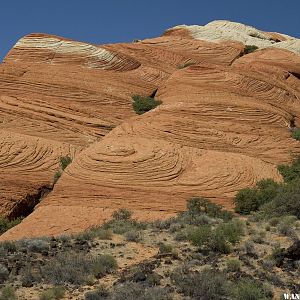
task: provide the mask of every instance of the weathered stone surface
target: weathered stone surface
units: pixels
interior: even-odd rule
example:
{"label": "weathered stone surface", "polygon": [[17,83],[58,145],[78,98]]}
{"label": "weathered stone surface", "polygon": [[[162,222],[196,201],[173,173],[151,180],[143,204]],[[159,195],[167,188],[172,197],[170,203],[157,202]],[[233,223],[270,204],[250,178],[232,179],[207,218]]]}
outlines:
{"label": "weathered stone surface", "polygon": [[[3,235],[0,239],[11,239],[79,231],[109,219],[113,211],[121,207],[133,209],[135,217],[142,219],[164,218],[184,209],[186,198],[200,194],[231,209],[233,196],[241,188],[254,185],[258,179],[267,178],[282,180],[275,165],[290,162],[291,153],[300,153],[300,143],[291,138],[289,128],[292,124],[300,127],[300,85],[299,80],[300,56],[291,49],[265,48],[284,42],[274,42],[280,40],[297,44],[298,40],[279,34],[262,32],[246,26],[223,22],[207,24],[205,29],[180,27],[167,31],[162,37],[140,41],[132,44],[90,45],[43,34],[33,34],[22,38],[10,52],[0,67],[0,133],[1,137],[0,166],[6,171],[0,174],[2,181],[0,197],[2,214],[10,214],[14,205],[43,186],[51,184],[60,156],[68,154],[74,158],[50,193],[23,222]],[[136,116],[132,109],[131,98],[133,94],[154,95],[164,103],[144,115]],[[262,39],[261,49],[243,56],[244,44],[254,44],[252,40]],[[259,33],[261,38],[250,36]]]}

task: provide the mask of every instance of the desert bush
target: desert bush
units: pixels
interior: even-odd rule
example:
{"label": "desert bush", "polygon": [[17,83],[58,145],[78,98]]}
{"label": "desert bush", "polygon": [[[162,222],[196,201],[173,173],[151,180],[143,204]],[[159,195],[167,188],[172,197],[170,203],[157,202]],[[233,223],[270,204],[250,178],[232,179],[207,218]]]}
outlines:
{"label": "desert bush", "polygon": [[265,270],[270,271],[273,269],[276,264],[276,261],[270,257],[268,257],[268,258],[262,261],[262,266]]}
{"label": "desert bush", "polygon": [[279,224],[280,220],[278,217],[274,217],[269,219],[269,224],[274,227],[275,226],[277,226]]}
{"label": "desert bush", "polygon": [[212,218],[221,218],[225,220],[229,220],[233,217],[232,213],[229,212],[225,210],[223,210],[221,206],[211,202],[209,200],[202,197],[193,197],[188,200],[187,201],[187,212],[190,216],[195,218],[199,215],[204,214]]}
{"label": "desert bush", "polygon": [[80,285],[88,282],[87,281],[91,274],[100,277],[107,273],[112,272],[116,267],[116,262],[112,256],[108,255],[101,255],[97,257],[94,257],[90,255],[86,255],[74,253],[71,253],[65,254],[60,254],[55,257],[51,258],[41,269],[41,276],[45,282],[58,285],[68,283],[76,285]]}
{"label": "desert bush", "polygon": [[279,165],[278,167],[278,171],[280,172],[283,177],[285,182],[291,182],[300,178],[300,156],[293,160],[292,164],[288,165]]}
{"label": "desert bush", "polygon": [[35,269],[30,265],[29,265],[22,269],[21,274],[21,278],[22,286],[27,287],[32,287],[36,282],[40,282],[42,278],[41,277],[41,270],[39,269]]}
{"label": "desert bush", "polygon": [[183,224],[177,223],[172,223],[170,226],[169,230],[171,233],[175,233],[181,230],[184,226]]}
{"label": "desert bush", "polygon": [[63,156],[65,157],[61,157],[60,160],[60,166],[62,170],[66,170],[65,169],[72,161],[71,157],[67,156]]}
{"label": "desert bush", "polygon": [[269,260],[273,260],[277,266],[278,265],[280,264],[282,260],[282,256],[285,250],[286,249],[281,248],[279,244],[278,244],[274,246],[272,250],[271,254],[268,258]]}
{"label": "desert bush", "polygon": [[0,265],[0,284],[5,282],[8,278],[9,274],[9,272],[5,265],[1,264]]}
{"label": "desert bush", "polygon": [[187,296],[192,297],[192,299],[203,299],[207,300],[218,299],[223,299],[228,293],[228,284],[225,276],[219,271],[211,269],[205,269],[198,273],[189,270],[184,268],[177,268],[171,275],[172,282],[176,285],[180,292]]}
{"label": "desert bush", "polygon": [[243,247],[246,254],[251,256],[257,253],[255,251],[255,246],[253,241],[249,240],[248,240],[244,243]]}
{"label": "desert bush", "polygon": [[223,234],[222,230],[215,230],[211,238],[209,245],[210,249],[216,252],[223,253],[221,254],[226,254],[230,253],[232,249],[231,245],[224,235]]}
{"label": "desert bush", "polygon": [[291,224],[283,222],[280,222],[277,228],[279,233],[285,236],[289,236],[291,237],[296,236],[295,231],[291,226]]}
{"label": "desert bush", "polygon": [[85,295],[85,300],[95,300],[108,299],[108,297],[110,294],[108,290],[105,285],[100,285],[96,290],[88,292]]}
{"label": "desert bush", "polygon": [[114,233],[119,234],[123,234],[130,231],[135,230],[144,230],[147,228],[147,224],[144,222],[139,222],[135,220],[131,219],[132,213],[131,211],[124,208],[121,208],[113,213],[112,218],[113,216],[113,219],[107,222],[100,227],[105,230],[110,230]]}
{"label": "desert bush", "polygon": [[137,95],[133,95],[132,97],[133,103],[132,103],[134,111],[139,115],[147,112],[153,109],[162,103],[162,101],[158,100],[155,99],[150,97]]}
{"label": "desert bush", "polygon": [[262,230],[261,230],[257,232],[256,232],[252,238],[253,242],[260,244],[263,244],[266,236],[266,231]]}
{"label": "desert bush", "polygon": [[258,48],[257,46],[253,45],[246,45],[244,49],[244,53],[247,54],[251,53],[257,50]]}
{"label": "desert bush", "polygon": [[188,62],[181,64],[177,66],[177,69],[182,69],[195,64],[196,63],[191,62]]}
{"label": "desert bush", "polygon": [[271,179],[264,179],[256,183],[256,187],[252,188],[245,188],[240,190],[236,195],[234,200],[235,204],[235,211],[241,214],[249,214],[252,212],[256,211],[264,204],[269,202],[275,198],[279,191],[280,185]]}
{"label": "desert bush", "polygon": [[124,234],[127,232],[134,230],[144,230],[147,228],[147,224],[133,220],[112,220],[102,225],[102,228],[106,230],[111,230],[113,233],[118,234]]}
{"label": "desert bush", "polygon": [[106,254],[102,254],[93,259],[93,275],[98,279],[106,275],[107,274],[114,272],[117,269],[118,265],[116,260],[112,255]]}
{"label": "desert bush", "polygon": [[225,223],[221,223],[213,230],[210,225],[203,225],[196,227],[189,228],[187,231],[187,237],[192,243],[192,244],[201,248],[204,247],[216,252],[224,253],[229,253],[231,250],[231,245],[236,244],[244,233],[244,223],[238,219],[234,219],[229,222]]}
{"label": "desert bush", "polygon": [[227,270],[232,272],[236,272],[240,271],[241,265],[241,264],[240,260],[236,259],[232,259],[228,260],[226,264],[227,264]]}
{"label": "desert bush", "polygon": [[11,220],[8,219],[3,217],[0,217],[0,235],[2,234],[11,228],[19,224],[22,220],[22,218],[18,218]]}
{"label": "desert bush", "polygon": [[8,285],[5,286],[1,289],[0,300],[17,300],[17,298],[15,290],[12,286]]}
{"label": "desert bush", "polygon": [[174,237],[175,241],[184,241],[188,239],[188,235],[186,230],[182,230],[177,232],[176,233]]}
{"label": "desert bush", "polygon": [[300,181],[295,180],[294,182],[290,183],[283,187],[277,195],[271,202],[267,203],[261,207],[261,209],[267,217],[271,218],[272,217],[280,217],[288,215],[293,215],[300,219]]}
{"label": "desert bush", "polygon": [[192,243],[194,245],[198,247],[201,247],[208,244],[210,242],[212,234],[212,231],[211,226],[207,225],[202,225],[195,228],[191,228],[187,230],[187,237]]}
{"label": "desert bush", "polygon": [[116,211],[114,211],[112,215],[113,219],[121,221],[126,221],[131,219],[133,212],[129,210],[124,208],[122,208]]}
{"label": "desert bush", "polygon": [[294,130],[291,135],[293,138],[299,141],[300,141],[300,128],[298,128]]}
{"label": "desert bush", "polygon": [[42,293],[39,298],[41,300],[58,300],[63,298],[65,294],[65,289],[61,286],[56,286],[51,288],[50,288],[42,292]]}
{"label": "desert bush", "polygon": [[108,229],[104,229],[100,227],[95,227],[97,228],[92,228],[91,231],[92,232],[94,237],[99,238],[101,240],[111,240],[112,238],[113,233],[112,230]]}
{"label": "desert bush", "polygon": [[4,253],[13,253],[17,251],[17,244],[15,242],[9,241],[5,241],[0,243],[0,248],[3,249]]}
{"label": "desert bush", "polygon": [[54,183],[55,184],[61,176],[62,174],[61,170],[57,170],[54,175],[53,179]]}
{"label": "desert bush", "polygon": [[239,281],[232,290],[231,295],[233,300],[242,300],[240,299],[247,300],[255,300],[266,299],[266,296],[263,289],[255,282],[251,280],[247,279]]}
{"label": "desert bush", "polygon": [[139,231],[135,230],[131,230],[127,232],[126,231],[125,236],[126,240],[130,242],[139,242],[141,239],[141,233]]}
{"label": "desert bush", "polygon": [[169,295],[167,290],[163,288],[159,287],[146,287],[141,285],[137,283],[127,283],[118,286],[114,289],[110,298],[112,300],[125,300],[123,299],[130,300],[172,300],[172,297]]}
{"label": "desert bush", "polygon": [[32,252],[41,253],[49,250],[49,243],[47,241],[40,239],[28,239],[30,240],[26,240],[25,243],[28,250]]}
{"label": "desert bush", "polygon": [[65,157],[60,157],[60,168],[55,172],[54,177],[53,179],[54,183],[55,184],[61,176],[63,171],[66,169],[66,168],[72,161],[71,157],[67,156],[63,156]]}
{"label": "desert bush", "polygon": [[173,223],[174,225],[176,221],[177,223],[177,219],[173,217],[163,220],[156,220],[150,223],[150,226],[155,229],[160,230],[166,230],[170,228]]}
{"label": "desert bush", "polygon": [[168,253],[172,253],[173,252],[173,248],[172,245],[163,243],[160,243],[159,246],[159,253],[164,254]]}
{"label": "desert bush", "polygon": [[226,240],[228,240],[231,244],[235,244],[240,241],[241,236],[244,235],[245,226],[244,222],[236,218],[236,219],[231,220],[230,222],[224,223],[219,224],[217,228],[216,227],[216,231],[220,231]]}

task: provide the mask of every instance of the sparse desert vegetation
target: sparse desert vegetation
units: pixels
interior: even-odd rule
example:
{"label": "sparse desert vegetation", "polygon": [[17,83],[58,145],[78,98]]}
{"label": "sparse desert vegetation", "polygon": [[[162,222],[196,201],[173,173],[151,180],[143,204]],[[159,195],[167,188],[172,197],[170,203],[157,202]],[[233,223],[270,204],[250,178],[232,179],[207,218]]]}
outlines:
{"label": "sparse desert vegetation", "polygon": [[162,101],[158,100],[148,96],[134,95],[132,97],[133,103],[132,103],[134,111],[138,114],[140,115],[145,113],[153,109],[162,103]]}
{"label": "sparse desert vegetation", "polygon": [[[299,245],[300,221],[296,215],[288,215],[283,217],[253,212],[242,218],[224,210],[221,206],[214,204],[202,197],[193,197],[187,201],[187,209],[171,219],[145,223],[135,220],[130,210],[122,209],[114,212],[111,220],[104,224],[76,235],[5,242],[0,245],[1,260],[0,277],[2,282],[4,295],[11,294],[8,299],[24,299],[21,295],[27,295],[28,299],[64,299],[69,296],[78,299],[92,300],[97,299],[165,299],[270,299],[281,295],[283,291],[293,291],[300,287],[299,278]],[[273,182],[265,182],[256,186],[255,191],[261,196],[261,189],[273,187]]]}
{"label": "sparse desert vegetation", "polygon": [[244,51],[245,54],[248,54],[253,52],[257,50],[258,48],[257,46],[253,45],[246,45]]}
{"label": "sparse desert vegetation", "polygon": [[72,162],[72,161],[71,157],[67,156],[64,156],[60,158],[60,165],[59,169],[55,172],[54,177],[54,184],[56,183],[61,176],[66,167]]}

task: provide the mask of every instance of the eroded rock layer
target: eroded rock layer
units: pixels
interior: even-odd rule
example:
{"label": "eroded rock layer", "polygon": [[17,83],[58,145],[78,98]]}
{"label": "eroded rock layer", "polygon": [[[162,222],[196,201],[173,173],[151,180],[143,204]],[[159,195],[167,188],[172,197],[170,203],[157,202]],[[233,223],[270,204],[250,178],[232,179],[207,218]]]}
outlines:
{"label": "eroded rock layer", "polygon": [[[281,180],[276,165],[291,161],[291,154],[300,154],[300,143],[291,138],[290,130],[295,126],[300,126],[300,57],[292,47],[276,47],[285,41],[297,44],[299,40],[280,34],[263,32],[241,24],[220,21],[201,27],[176,27],[168,31],[161,37],[129,44],[93,45],[68,40],[54,36],[34,34],[22,38],[10,52],[0,68],[0,129],[1,141],[0,160],[2,185],[0,191],[1,211],[2,215],[13,215],[13,207],[31,195],[38,195],[43,187],[52,187],[53,175],[58,166],[59,157],[68,154],[74,158],[52,190],[22,223],[3,235],[2,240],[80,231],[109,219],[114,210],[123,207],[133,210],[136,217],[142,219],[164,218],[184,209],[187,197],[201,195],[232,209],[233,196],[241,188],[253,185],[262,178]],[[135,116],[130,99],[132,94],[153,95],[164,102],[161,106],[143,115]],[[260,38],[260,49],[244,56],[244,46]]]}

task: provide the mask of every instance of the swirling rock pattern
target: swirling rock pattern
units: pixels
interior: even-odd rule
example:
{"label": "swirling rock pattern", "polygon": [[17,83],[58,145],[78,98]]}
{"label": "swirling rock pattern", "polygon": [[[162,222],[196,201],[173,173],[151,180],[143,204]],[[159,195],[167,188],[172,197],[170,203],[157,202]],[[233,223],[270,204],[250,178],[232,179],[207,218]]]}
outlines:
{"label": "swirling rock pattern", "polygon": [[[30,236],[78,232],[109,219],[114,210],[123,207],[133,210],[135,217],[142,219],[164,218],[184,209],[187,198],[198,194],[232,209],[232,199],[239,189],[253,185],[262,178],[282,179],[275,165],[289,162],[292,154],[300,154],[300,144],[290,137],[291,126],[300,126],[300,58],[296,39],[282,34],[263,32],[251,27],[231,22],[217,21],[204,26],[181,26],[168,30],[162,37],[144,40],[129,44],[91,45],[42,34],[32,34],[21,39],[10,52],[0,67],[0,134],[2,138],[0,156],[2,186],[0,191],[1,213],[8,214],[21,199],[45,186],[51,186],[53,175],[58,166],[59,157],[68,154],[74,158],[52,190],[24,221],[3,235],[0,239],[15,239]],[[141,116],[135,116],[131,106],[132,94],[156,95],[164,104]],[[244,44],[254,44],[258,39],[257,45],[262,49],[243,56]]]}

